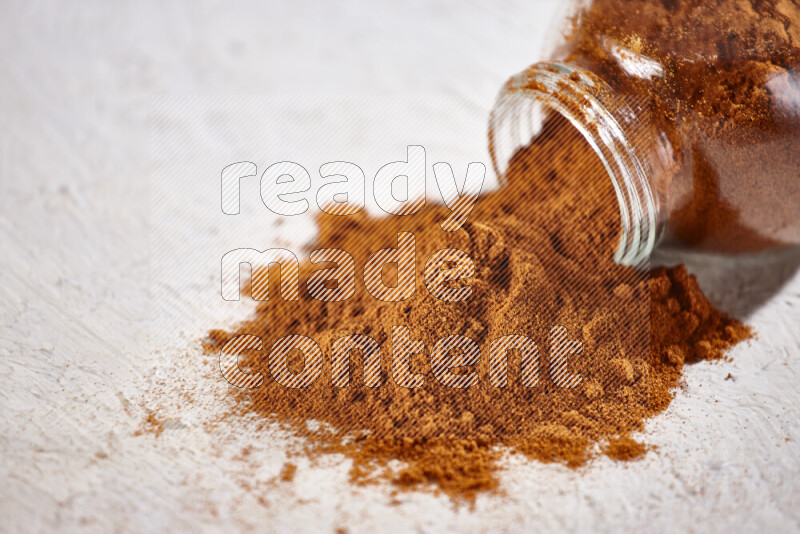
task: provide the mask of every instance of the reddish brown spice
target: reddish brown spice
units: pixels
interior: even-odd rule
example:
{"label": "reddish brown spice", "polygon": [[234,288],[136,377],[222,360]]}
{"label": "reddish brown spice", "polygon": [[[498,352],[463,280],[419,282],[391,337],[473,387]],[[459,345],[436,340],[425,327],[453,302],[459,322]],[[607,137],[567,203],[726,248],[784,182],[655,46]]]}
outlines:
{"label": "reddish brown spice", "polygon": [[[259,305],[255,316],[231,332],[212,331],[205,347],[216,352],[231,338],[242,333],[260,336],[266,350],[243,353],[241,367],[262,372],[267,379],[258,390],[232,390],[241,409],[290,426],[309,440],[309,453],[340,452],[353,460],[352,477],[355,482],[373,481],[378,473],[402,489],[428,484],[456,498],[473,499],[478,492],[498,488],[497,459],[507,449],[541,461],[580,466],[596,454],[595,444],[608,444],[599,451],[619,460],[638,458],[646,450],[627,436],[642,429],[646,420],[667,408],[685,362],[720,358],[724,350],[751,335],[747,327],[713,308],[685,267],[655,269],[649,274],[613,263],[619,223],[613,190],[590,146],[565,120],[554,117],[541,134],[512,158],[504,187],[480,198],[468,222],[458,232],[444,232],[439,225],[449,210],[430,204],[414,215],[377,219],[361,214],[346,217],[322,216],[317,246],[342,248],[354,256],[358,272],[371,251],[395,245],[398,231],[414,232],[420,259],[441,248],[456,247],[469,253],[475,264],[476,274],[464,282],[473,290],[467,302],[445,303],[434,298],[422,284],[422,261],[417,262],[418,287],[412,299],[387,303],[371,297],[358,277],[355,295],[342,303],[312,300],[301,285],[300,303],[272,299]],[[496,337],[519,332],[535,340],[540,347],[538,385],[526,388],[521,382],[519,353],[508,358],[508,386],[500,389],[488,383],[485,357],[471,369],[482,378],[471,388],[459,390],[444,387],[431,377],[427,353],[421,353],[413,365],[428,376],[424,386],[412,390],[393,383],[387,356],[382,363],[383,386],[375,388],[364,387],[361,357],[353,358],[350,387],[334,388],[329,380],[330,361],[322,378],[308,388],[290,390],[269,379],[268,350],[278,338],[291,334],[309,335],[328,354],[333,339],[356,332],[374,337],[388,355],[391,326],[406,325],[428,350],[440,337],[458,333],[476,340],[483,349]],[[581,375],[576,387],[561,387],[551,370],[548,336],[554,325],[563,325],[570,337],[582,342],[582,352],[569,360],[569,372]],[[300,266],[302,280],[319,267],[307,263]],[[399,471],[388,470],[387,463],[394,458],[406,463]],[[309,431],[308,421],[325,423],[327,429]],[[277,272],[271,272],[272,287],[278,287]],[[302,357],[289,365],[302,368]]]}

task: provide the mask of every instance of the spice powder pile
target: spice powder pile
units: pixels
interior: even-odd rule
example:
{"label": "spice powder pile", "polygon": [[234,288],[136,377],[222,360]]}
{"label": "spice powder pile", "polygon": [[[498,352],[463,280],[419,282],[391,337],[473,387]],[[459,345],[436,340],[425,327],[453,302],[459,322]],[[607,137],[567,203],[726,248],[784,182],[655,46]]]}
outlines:
{"label": "spice powder pile", "polygon": [[[467,223],[455,232],[445,232],[438,224],[449,214],[446,207],[429,204],[413,215],[375,219],[362,213],[345,217],[322,215],[316,248],[339,248],[353,255],[358,273],[372,251],[397,246],[397,232],[412,232],[416,237],[417,288],[411,299],[387,303],[371,297],[358,276],[354,297],[340,303],[313,300],[302,285],[299,303],[273,299],[259,304],[255,316],[232,331],[212,330],[205,347],[216,353],[231,338],[244,333],[262,338],[264,350],[242,352],[240,367],[263,373],[265,383],[255,390],[232,389],[241,409],[285,424],[308,439],[310,453],[337,452],[353,459],[352,477],[355,482],[388,479],[400,489],[429,485],[455,498],[473,499],[478,492],[497,488],[498,459],[509,450],[537,460],[578,467],[599,453],[622,461],[640,457],[648,450],[629,436],[642,428],[647,419],[667,408],[686,362],[721,358],[725,349],[750,336],[749,328],[713,308],[684,266],[647,272],[615,264],[612,256],[618,240],[619,215],[614,191],[601,163],[583,138],[563,119],[553,116],[536,138],[512,157],[503,187],[480,197]],[[268,353],[275,341],[292,333],[314,338],[326,356],[323,376],[308,388],[289,389],[269,379]],[[422,284],[424,259],[443,248],[458,248],[469,254],[475,265],[474,276],[456,282],[472,289],[468,301],[449,303],[435,299]],[[428,352],[438,339],[455,334],[466,336],[480,344],[482,358],[456,370],[479,377],[471,388],[445,388],[431,374]],[[365,387],[362,358],[353,350],[348,387],[334,387],[330,380],[330,349],[332,341],[352,333],[374,337],[382,351],[381,387]],[[520,375],[520,351],[509,351],[505,388],[489,384],[486,354],[491,340],[514,333],[527,336],[538,345],[538,380],[533,388],[524,385]],[[406,325],[413,339],[422,341],[426,349],[412,359],[412,372],[426,376],[422,387],[410,389],[394,384],[391,366],[391,334],[393,325]],[[553,326],[563,327],[568,337],[581,343],[581,351],[569,357],[569,372],[580,377],[567,387],[553,377],[549,351]],[[301,281],[322,266],[307,263],[300,266]],[[290,369],[303,369],[302,352],[290,358]],[[271,287],[279,287],[277,272],[269,272]],[[309,420],[324,424],[325,430],[310,430]],[[404,468],[390,470],[388,461],[400,460]]]}

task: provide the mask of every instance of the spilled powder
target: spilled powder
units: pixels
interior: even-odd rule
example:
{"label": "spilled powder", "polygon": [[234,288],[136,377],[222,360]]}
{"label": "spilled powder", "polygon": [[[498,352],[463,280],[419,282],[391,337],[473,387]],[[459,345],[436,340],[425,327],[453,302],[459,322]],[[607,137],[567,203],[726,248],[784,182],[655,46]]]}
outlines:
{"label": "spilled powder", "polygon": [[615,460],[634,460],[643,457],[649,448],[644,444],[633,439],[629,436],[622,436],[610,439],[604,450],[604,454]]}
{"label": "spilled powder", "polygon": [[283,482],[291,482],[294,478],[297,469],[296,465],[288,462],[283,466],[279,475],[279,479]]}
{"label": "spilled powder", "polygon": [[[260,303],[254,316],[231,331],[213,330],[204,347],[214,353],[237,334],[260,336],[265,350],[241,353],[240,368],[262,373],[265,383],[255,390],[230,388],[242,413],[254,413],[290,428],[306,439],[308,454],[337,453],[352,459],[351,479],[356,484],[387,480],[399,490],[430,487],[457,499],[472,500],[480,492],[498,488],[498,470],[503,455],[511,451],[532,459],[578,467],[601,453],[619,461],[643,457],[648,448],[629,437],[669,404],[686,362],[720,359],[726,349],[751,335],[748,327],[714,309],[684,266],[649,271],[616,265],[612,259],[618,236],[619,217],[614,192],[601,164],[583,138],[561,119],[551,118],[541,134],[512,158],[503,188],[480,197],[466,225],[454,232],[444,232],[439,224],[450,211],[431,202],[413,216],[373,218],[362,213],[345,217],[321,216],[317,248],[339,248],[352,254],[359,274],[371,251],[397,246],[397,232],[412,232],[416,238],[416,290],[411,299],[388,303],[372,298],[357,275],[354,297],[340,303],[313,300],[301,282],[299,302],[272,299]],[[269,378],[268,351],[277,339],[290,334],[306,335],[316,341],[326,356],[323,375],[306,389],[288,389]],[[433,297],[422,282],[425,259],[442,248],[460,248],[474,260],[475,274],[452,287],[470,286],[471,296],[466,302],[446,303]],[[382,384],[374,389],[364,386],[362,357],[352,356],[349,387],[333,387],[330,378],[330,349],[332,341],[349,334],[364,334],[378,341],[382,351]],[[460,366],[459,372],[477,374],[477,383],[463,390],[444,387],[431,375],[428,352],[438,339],[455,334],[465,335],[478,343],[482,356],[477,364]],[[538,347],[537,383],[529,388],[522,384],[520,351],[509,353],[505,388],[490,384],[487,354],[492,340],[512,333],[529,337]],[[412,372],[426,375],[422,388],[401,388],[393,382],[391,364],[393,325],[408,326],[412,339],[424,341],[426,351],[412,358]],[[581,343],[581,351],[569,356],[566,372],[577,379],[565,387],[554,372],[551,332],[559,325],[570,339]],[[296,372],[303,368],[302,354],[295,350],[288,367]],[[300,265],[300,280],[328,265]],[[279,286],[277,269],[269,272],[271,288]],[[388,286],[396,273],[383,273]]]}

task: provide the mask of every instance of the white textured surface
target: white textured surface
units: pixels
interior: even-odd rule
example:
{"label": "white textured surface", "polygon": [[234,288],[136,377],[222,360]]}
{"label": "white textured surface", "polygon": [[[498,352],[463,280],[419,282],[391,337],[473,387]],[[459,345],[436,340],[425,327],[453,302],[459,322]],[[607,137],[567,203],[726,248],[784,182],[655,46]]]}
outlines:
{"label": "white textured surface", "polygon": [[[149,104],[153,93],[447,93],[486,114],[502,81],[542,54],[544,24],[555,10],[551,3],[493,5],[393,2],[364,9],[360,2],[261,4],[147,2],[63,4],[6,0],[0,8],[0,134],[2,138],[2,195],[0,199],[0,322],[0,409],[0,531],[198,531],[233,527],[262,530],[359,531],[608,530],[632,529],[707,531],[800,530],[800,255],[795,251],[768,258],[737,260],[688,258],[714,301],[756,327],[758,339],[731,352],[732,363],[699,364],[687,368],[685,384],[666,414],[651,421],[644,438],[660,449],[641,462],[625,465],[602,459],[577,472],[512,458],[502,480],[507,497],[480,497],[474,510],[453,508],[446,499],[424,494],[402,495],[400,505],[392,505],[385,489],[348,487],[346,462],[334,457],[313,468],[301,461],[293,484],[270,484],[282,466],[289,442],[276,432],[203,425],[205,409],[224,410],[224,386],[212,371],[215,361],[198,357],[193,340],[218,322],[220,312],[186,304],[192,325],[157,352],[149,348]],[[143,406],[162,409],[174,418],[160,437],[134,435],[146,412]],[[203,409],[190,399],[221,399]],[[236,458],[247,444],[254,446],[246,461]]]}

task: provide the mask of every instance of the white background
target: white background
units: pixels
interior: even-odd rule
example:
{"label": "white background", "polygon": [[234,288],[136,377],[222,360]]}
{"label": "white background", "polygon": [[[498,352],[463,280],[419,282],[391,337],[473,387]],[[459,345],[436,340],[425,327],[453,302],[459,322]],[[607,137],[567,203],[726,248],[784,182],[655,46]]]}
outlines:
{"label": "white background", "polygon": [[[0,410],[0,531],[210,531],[230,527],[248,530],[352,531],[621,530],[751,531],[757,529],[800,530],[800,284],[798,251],[744,260],[687,258],[714,302],[756,327],[758,339],[731,352],[732,361],[688,366],[685,382],[668,411],[650,422],[642,438],[659,448],[640,462],[620,465],[603,458],[577,471],[510,458],[501,479],[505,496],[480,496],[473,511],[429,494],[404,494],[392,505],[388,488],[348,486],[346,460],[333,456],[313,465],[300,458],[294,483],[273,483],[293,443],[278,431],[212,419],[225,410],[226,390],[210,359],[198,354],[196,340],[206,331],[234,318],[227,310],[202,307],[186,286],[173,299],[185,322],[156,350],[148,342],[150,303],[162,287],[150,281],[151,100],[155,94],[283,94],[446,95],[474,117],[487,116],[500,84],[510,75],[546,55],[560,3],[384,2],[103,2],[63,3],[4,0],[0,5],[0,116],[2,192],[0,196]],[[202,247],[218,237],[213,228],[199,227],[189,217],[181,244]],[[161,436],[135,434],[150,409],[166,420]],[[386,117],[363,110],[361,119],[380,124]],[[481,119],[469,138],[486,136]],[[300,240],[284,227],[277,239]],[[451,120],[474,123],[456,112]],[[208,179],[217,180],[219,169],[212,168]]]}

